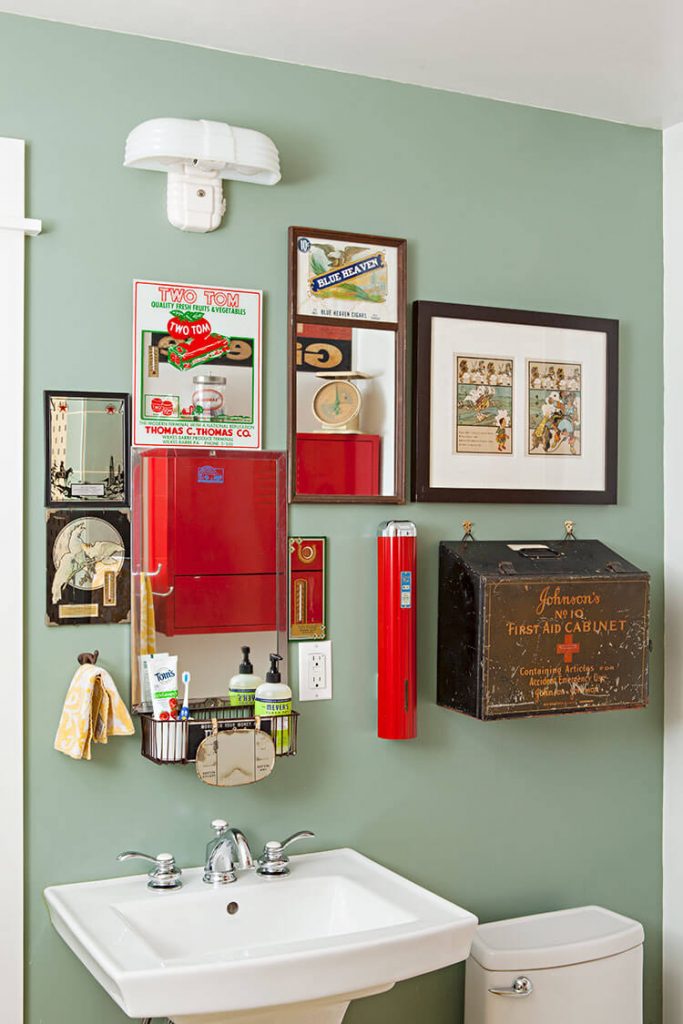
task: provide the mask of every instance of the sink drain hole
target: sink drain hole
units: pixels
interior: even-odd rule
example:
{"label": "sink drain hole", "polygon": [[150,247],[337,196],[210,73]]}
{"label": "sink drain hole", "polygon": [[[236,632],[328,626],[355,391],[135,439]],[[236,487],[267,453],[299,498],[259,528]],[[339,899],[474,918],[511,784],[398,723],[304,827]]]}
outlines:
{"label": "sink drain hole", "polygon": [[228,915],[233,915],[237,913],[239,909],[239,905],[236,901],[232,901],[227,904],[226,908]]}

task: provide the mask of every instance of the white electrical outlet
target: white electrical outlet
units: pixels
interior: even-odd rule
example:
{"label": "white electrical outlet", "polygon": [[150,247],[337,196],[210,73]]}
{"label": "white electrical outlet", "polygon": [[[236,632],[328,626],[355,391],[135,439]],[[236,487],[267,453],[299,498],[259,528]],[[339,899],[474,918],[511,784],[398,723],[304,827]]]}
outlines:
{"label": "white electrical outlet", "polygon": [[332,648],[331,641],[299,642],[299,701],[320,700],[332,700]]}

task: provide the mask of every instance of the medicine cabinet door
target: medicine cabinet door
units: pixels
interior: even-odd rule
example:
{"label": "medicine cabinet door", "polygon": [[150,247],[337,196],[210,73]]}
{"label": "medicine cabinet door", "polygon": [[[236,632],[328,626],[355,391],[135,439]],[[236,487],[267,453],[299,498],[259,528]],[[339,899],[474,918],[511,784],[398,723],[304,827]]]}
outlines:
{"label": "medicine cabinet door", "polygon": [[140,657],[148,653],[178,654],[178,671],[191,671],[191,701],[226,699],[229,678],[238,671],[242,645],[250,645],[255,674],[264,676],[270,652],[284,652],[286,629],[286,459],[283,452],[240,453],[159,448],[135,451],[133,474],[133,707],[144,711],[149,701],[141,686]]}

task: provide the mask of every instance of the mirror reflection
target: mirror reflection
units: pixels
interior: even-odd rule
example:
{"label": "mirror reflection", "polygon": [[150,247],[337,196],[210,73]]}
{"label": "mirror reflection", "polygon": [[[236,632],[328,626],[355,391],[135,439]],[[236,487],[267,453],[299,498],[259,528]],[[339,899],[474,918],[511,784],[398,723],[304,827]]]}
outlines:
{"label": "mirror reflection", "polygon": [[133,705],[136,711],[149,710],[149,695],[144,692],[139,660],[144,655],[165,653],[178,656],[178,673],[191,672],[191,702],[227,699],[229,679],[239,671],[243,646],[250,646],[255,676],[265,676],[269,653],[284,651],[286,626],[286,473],[284,453],[268,452],[239,453],[174,449],[137,450],[134,459],[133,555]]}
{"label": "mirror reflection", "polygon": [[395,490],[396,365],[396,336],[395,331],[337,324],[297,323],[295,346],[295,479],[297,495],[360,496],[393,495]]}
{"label": "mirror reflection", "polygon": [[47,392],[46,397],[46,421],[47,441],[49,450],[47,500],[50,505],[91,503],[125,505],[127,496],[126,466],[128,419],[128,396],[120,394],[105,395]]}

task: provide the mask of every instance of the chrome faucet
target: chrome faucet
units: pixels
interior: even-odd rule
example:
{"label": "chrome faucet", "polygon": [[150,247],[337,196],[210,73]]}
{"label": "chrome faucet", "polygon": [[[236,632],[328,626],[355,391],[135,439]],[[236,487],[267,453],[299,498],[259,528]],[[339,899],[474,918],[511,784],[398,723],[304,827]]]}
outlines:
{"label": "chrome faucet", "polygon": [[205,866],[203,880],[206,884],[219,885],[231,883],[237,880],[236,869],[250,869],[254,862],[246,836],[239,828],[229,827],[227,822],[222,819],[216,819],[210,823],[215,832],[215,837],[207,843]]}

